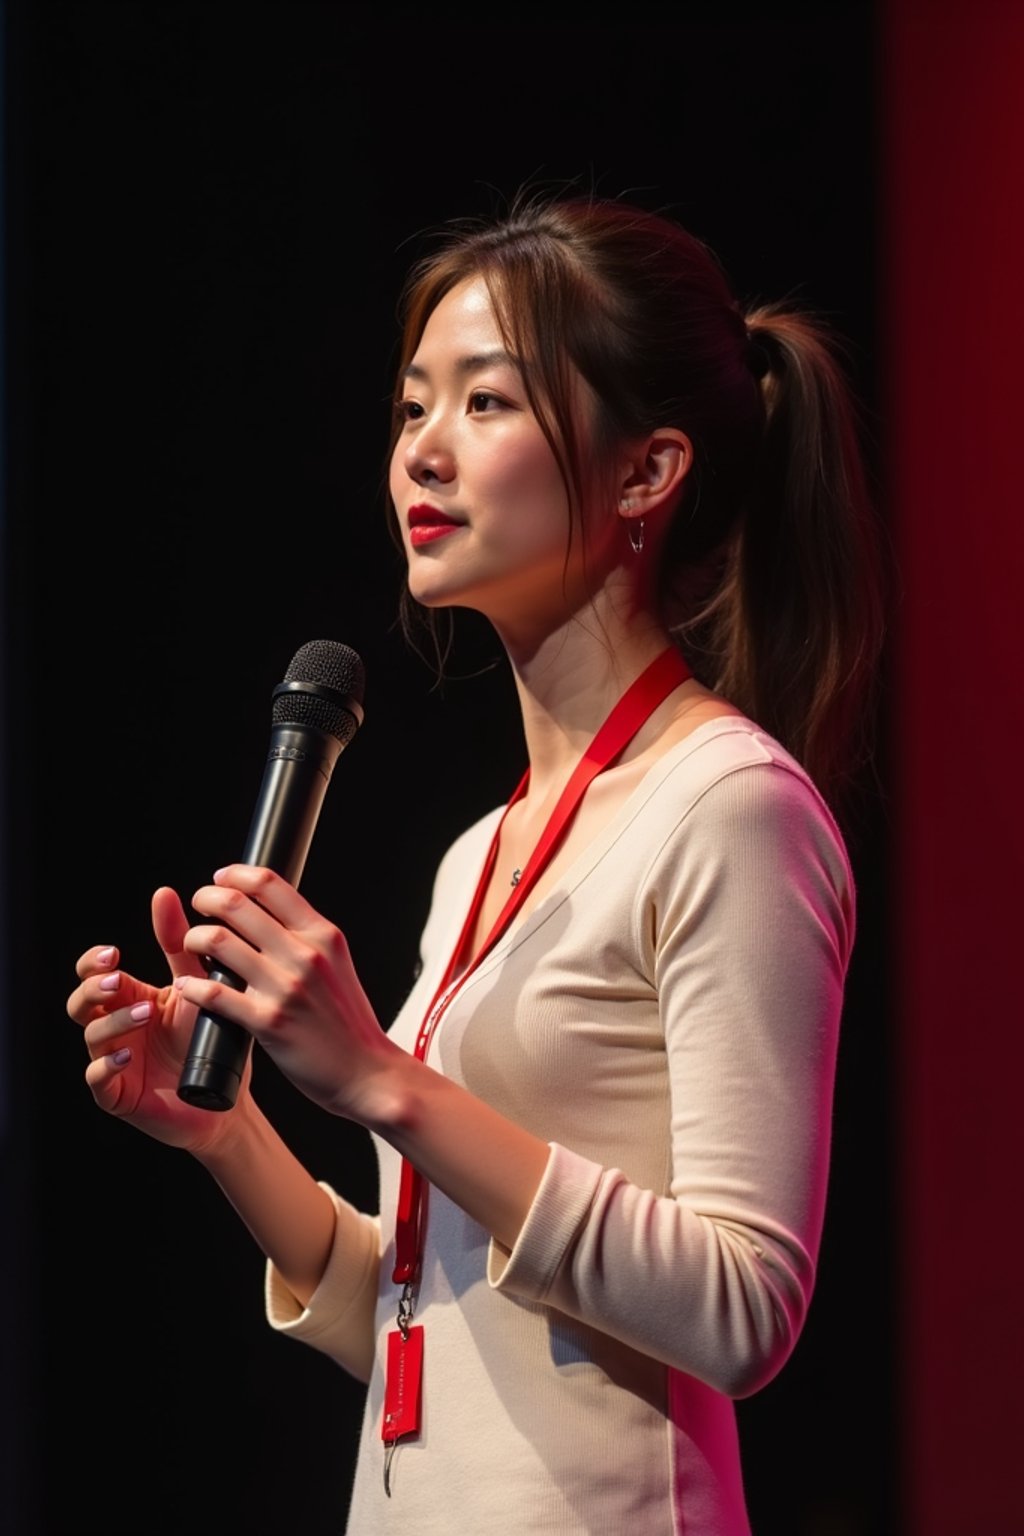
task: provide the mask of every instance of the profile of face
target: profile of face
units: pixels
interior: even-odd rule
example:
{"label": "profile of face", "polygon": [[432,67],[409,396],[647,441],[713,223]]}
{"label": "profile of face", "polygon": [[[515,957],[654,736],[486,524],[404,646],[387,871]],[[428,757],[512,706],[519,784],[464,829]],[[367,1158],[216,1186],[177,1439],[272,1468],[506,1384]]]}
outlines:
{"label": "profile of face", "polygon": [[[484,279],[467,279],[448,292],[431,312],[402,384],[399,435],[391,458],[389,483],[408,563],[410,594],[424,606],[473,606],[501,626],[517,626],[529,616],[533,622],[561,622],[573,607],[591,595],[596,574],[603,569],[602,542],[622,544],[613,497],[594,498],[606,505],[585,507],[586,541],[571,533],[568,495],[555,455],[530,405],[518,361],[507,352]],[[584,432],[588,402],[585,387],[580,379],[578,393]]]}

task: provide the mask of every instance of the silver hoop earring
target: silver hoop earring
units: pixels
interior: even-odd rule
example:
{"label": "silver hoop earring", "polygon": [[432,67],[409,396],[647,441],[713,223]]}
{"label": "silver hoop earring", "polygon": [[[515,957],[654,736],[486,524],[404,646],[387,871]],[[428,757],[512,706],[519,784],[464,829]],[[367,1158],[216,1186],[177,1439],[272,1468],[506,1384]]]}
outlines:
{"label": "silver hoop earring", "polygon": [[635,554],[639,555],[643,551],[645,534],[643,515],[629,523],[627,528],[630,544]]}

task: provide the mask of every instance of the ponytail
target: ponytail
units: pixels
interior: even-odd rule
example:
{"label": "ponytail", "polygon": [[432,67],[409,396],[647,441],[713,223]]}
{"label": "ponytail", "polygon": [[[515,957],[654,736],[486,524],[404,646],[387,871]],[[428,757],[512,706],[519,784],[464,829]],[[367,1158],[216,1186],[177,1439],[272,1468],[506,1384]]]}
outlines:
{"label": "ponytail", "polygon": [[748,362],[765,398],[765,428],[743,514],[727,549],[723,580],[697,617],[682,626],[680,639],[699,634],[706,681],[783,743],[802,764],[836,811],[870,751],[875,682],[884,629],[879,546],[854,401],[824,325],[781,305],[766,305],[747,314]]}

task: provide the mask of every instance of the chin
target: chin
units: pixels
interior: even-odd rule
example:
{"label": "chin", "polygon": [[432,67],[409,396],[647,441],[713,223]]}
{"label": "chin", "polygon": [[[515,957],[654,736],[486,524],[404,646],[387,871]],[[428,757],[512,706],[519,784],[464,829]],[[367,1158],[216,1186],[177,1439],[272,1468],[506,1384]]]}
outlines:
{"label": "chin", "polygon": [[410,596],[422,606],[430,608],[450,605],[455,601],[450,584],[439,580],[419,579],[407,577],[407,585]]}
{"label": "chin", "polygon": [[474,606],[472,597],[482,595],[482,583],[467,580],[464,572],[459,578],[450,565],[427,558],[415,558],[408,567],[406,578],[408,590],[413,599],[424,607]]}

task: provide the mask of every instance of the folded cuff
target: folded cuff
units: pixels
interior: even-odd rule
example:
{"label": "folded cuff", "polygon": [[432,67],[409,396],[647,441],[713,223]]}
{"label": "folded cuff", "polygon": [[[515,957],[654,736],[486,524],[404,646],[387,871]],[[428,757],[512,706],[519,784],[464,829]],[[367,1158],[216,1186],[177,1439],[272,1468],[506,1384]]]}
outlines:
{"label": "folded cuff", "polygon": [[358,1377],[367,1380],[373,1355],[373,1319],[375,1314],[380,1254],[380,1219],[360,1212],[339,1197],[328,1184],[320,1182],[335,1207],[334,1236],[324,1273],[307,1306],[303,1307],[285,1283],[273,1263],[267,1260],[264,1285],[266,1316],[271,1328],[323,1350]]}
{"label": "folded cuff", "polygon": [[491,1239],[488,1252],[487,1279],[493,1289],[534,1301],[543,1301],[572,1248],[591,1207],[604,1171],[600,1165],[577,1154],[556,1143],[550,1143],[550,1153],[541,1182],[512,1250]]}

